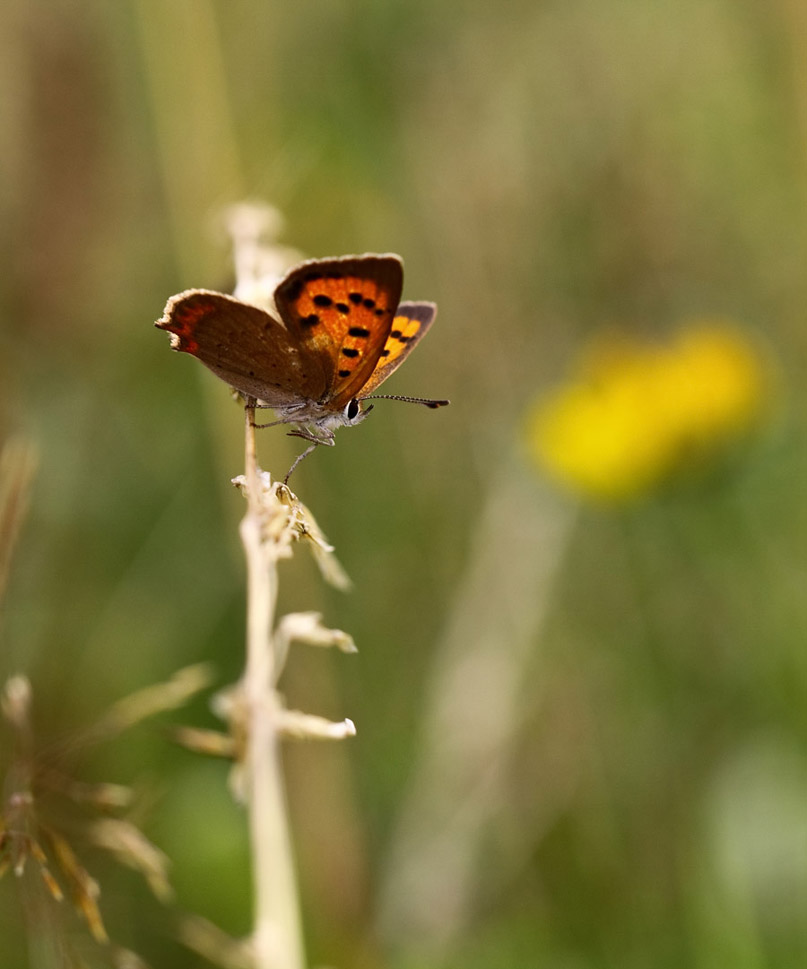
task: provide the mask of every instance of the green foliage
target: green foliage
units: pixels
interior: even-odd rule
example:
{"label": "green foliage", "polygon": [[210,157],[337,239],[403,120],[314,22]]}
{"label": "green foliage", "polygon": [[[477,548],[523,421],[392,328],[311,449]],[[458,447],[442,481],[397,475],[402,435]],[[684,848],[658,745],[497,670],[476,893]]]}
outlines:
{"label": "green foliage", "polygon": [[[285,242],[312,256],[395,250],[406,260],[405,298],[436,300],[440,317],[423,345],[390,382],[390,392],[452,398],[452,407],[438,413],[380,401],[369,421],[305,461],[291,482],[333,543],[356,588],[347,596],[325,589],[314,569],[296,561],[283,571],[283,609],[316,608],[360,646],[357,658],[292,655],[283,685],[293,705],[358,724],[355,742],[289,753],[290,793],[312,963],[356,967],[516,966],[788,969],[807,960],[807,717],[807,601],[803,586],[807,528],[807,431],[802,420],[807,243],[804,71],[807,25],[795,4],[574,0],[570,3],[304,2],[95,3],[7,1],[2,16],[0,82],[9,102],[0,119],[0,243],[7,270],[0,285],[0,439],[21,433],[35,442],[40,462],[2,606],[2,678],[23,670],[33,682],[36,727],[49,738],[93,720],[116,699],[198,660],[214,660],[225,684],[238,675],[243,653],[243,570],[236,529],[243,502],[228,481],[242,470],[242,413],[219,382],[150,327],[170,295],[187,287],[227,288],[233,275],[216,212],[241,197],[263,197],[286,214]],[[480,510],[512,466],[550,511],[537,476],[512,460],[528,402],[557,381],[583,340],[614,322],[649,336],[688,316],[729,316],[745,325],[780,364],[788,411],[771,435],[722,477],[618,511],[587,508],[571,526],[518,695],[518,726],[496,764],[501,797],[483,825],[471,871],[467,921],[443,958],[379,938],[377,916],[393,833],[424,743],[442,633],[455,619],[457,586],[486,550],[477,546]],[[153,791],[142,827],[176,863],[177,900],[238,934],[248,927],[248,859],[221,772],[151,736],[108,753],[99,776],[126,784],[145,774]],[[109,933],[159,967],[200,964],[171,938],[170,918],[125,900],[135,889],[91,859]],[[297,448],[275,427],[260,436],[261,465],[282,476]],[[7,877],[0,886],[0,934],[20,952],[18,900]],[[493,565],[517,589],[527,564],[503,549]],[[517,620],[534,607],[529,591],[490,606]]]}

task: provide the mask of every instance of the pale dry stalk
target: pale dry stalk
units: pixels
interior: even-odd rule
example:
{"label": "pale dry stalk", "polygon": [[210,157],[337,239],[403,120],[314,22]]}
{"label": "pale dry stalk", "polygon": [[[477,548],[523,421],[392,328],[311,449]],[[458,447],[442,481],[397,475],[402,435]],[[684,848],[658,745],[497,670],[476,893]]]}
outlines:
{"label": "pale dry stalk", "polygon": [[245,788],[253,862],[254,962],[256,969],[304,969],[304,953],[296,878],[292,854],[279,747],[279,725],[281,709],[275,689],[276,676],[273,633],[278,584],[277,553],[264,535],[265,514],[261,503],[255,445],[254,409],[245,407],[247,512],[239,527],[247,563],[247,655],[243,686],[247,735]]}

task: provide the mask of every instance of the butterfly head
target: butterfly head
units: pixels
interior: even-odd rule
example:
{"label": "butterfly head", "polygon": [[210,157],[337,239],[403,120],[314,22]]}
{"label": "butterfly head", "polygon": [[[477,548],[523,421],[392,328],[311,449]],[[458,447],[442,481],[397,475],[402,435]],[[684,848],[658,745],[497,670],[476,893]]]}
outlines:
{"label": "butterfly head", "polygon": [[341,427],[354,426],[362,422],[373,408],[372,404],[363,407],[361,400],[352,398],[344,407],[336,410],[330,408],[326,409],[319,408],[321,412],[315,416],[311,413],[292,416],[293,422],[301,424],[310,423],[326,433],[331,433]]}
{"label": "butterfly head", "polygon": [[373,408],[373,404],[363,407],[361,402],[357,398],[352,398],[342,411],[342,418],[344,426],[353,426],[362,422]]}

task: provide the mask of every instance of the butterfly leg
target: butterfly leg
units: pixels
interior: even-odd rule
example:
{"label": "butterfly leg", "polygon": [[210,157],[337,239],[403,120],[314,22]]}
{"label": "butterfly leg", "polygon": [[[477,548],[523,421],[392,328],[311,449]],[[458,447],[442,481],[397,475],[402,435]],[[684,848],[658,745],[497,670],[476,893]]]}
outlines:
{"label": "butterfly leg", "polygon": [[292,413],[287,413],[284,417],[271,422],[259,424],[253,422],[253,427],[256,429],[263,429],[284,424],[295,423],[296,419],[293,413],[294,408],[287,408]]}
{"label": "butterfly leg", "polygon": [[252,409],[253,414],[251,426],[256,430],[296,422],[295,412],[304,408],[305,404],[294,404],[286,406],[282,410],[284,416],[276,420],[266,423],[255,423],[254,416],[255,409],[277,409],[266,403],[247,396],[245,399],[245,406]]}
{"label": "butterfly leg", "polygon": [[300,454],[294,461],[289,470],[284,478],[284,484],[287,485],[289,479],[296,468],[300,463],[318,447],[321,442],[314,442]]}
{"label": "butterfly leg", "polygon": [[320,445],[334,446],[335,442],[333,432],[321,428],[320,433],[317,437],[309,431],[303,428],[297,428],[289,432],[287,436],[295,436],[313,443],[297,457],[283,480],[286,485],[292,473],[300,463]]}

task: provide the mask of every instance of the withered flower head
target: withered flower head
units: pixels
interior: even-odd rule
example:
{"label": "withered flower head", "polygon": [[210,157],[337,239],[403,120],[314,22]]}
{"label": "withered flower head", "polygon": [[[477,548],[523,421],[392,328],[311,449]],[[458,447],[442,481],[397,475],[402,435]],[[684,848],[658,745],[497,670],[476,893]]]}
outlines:
{"label": "withered flower head", "polygon": [[[0,692],[0,707],[11,741],[0,744],[0,750],[5,751],[3,794],[0,804],[0,877],[10,871],[21,880],[29,868],[37,872],[46,897],[58,903],[68,898],[95,942],[105,947],[111,965],[144,965],[137,956],[110,944],[99,905],[101,886],[82,863],[81,854],[98,847],[121,863],[140,872],[158,900],[169,901],[168,858],[144,836],[132,819],[124,816],[135,800],[132,790],[118,784],[88,783],[75,775],[81,754],[101,741],[115,738],[124,730],[154,714],[181,705],[210,681],[209,671],[202,666],[180,671],[169,682],[141,690],[114,705],[97,724],[57,743],[40,744],[32,723],[33,688],[25,676],[12,676]],[[41,933],[43,926],[28,924],[27,931]],[[30,907],[32,912],[42,911],[39,905]]]}

